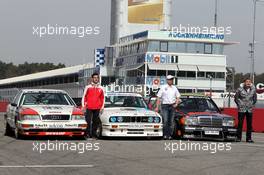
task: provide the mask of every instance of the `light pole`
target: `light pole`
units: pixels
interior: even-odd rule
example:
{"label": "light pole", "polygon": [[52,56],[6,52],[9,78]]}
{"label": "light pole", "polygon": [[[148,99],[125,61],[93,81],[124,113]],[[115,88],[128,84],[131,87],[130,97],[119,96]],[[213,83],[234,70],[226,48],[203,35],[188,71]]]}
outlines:
{"label": "light pole", "polygon": [[214,22],[214,27],[217,27],[217,25],[218,19],[217,21],[218,15],[218,0],[215,0],[215,9]]}
{"label": "light pole", "polygon": [[208,77],[210,80],[210,97],[212,97],[212,82],[213,78],[212,75],[208,75]]}
{"label": "light pole", "polygon": [[251,67],[251,71],[250,78],[252,79],[253,85],[255,81],[255,46],[256,42],[255,38],[256,28],[256,18],[257,2],[264,2],[263,0],[253,0],[253,30],[252,43],[249,44],[251,48],[251,52],[250,50],[251,56],[251,62],[252,60]]}

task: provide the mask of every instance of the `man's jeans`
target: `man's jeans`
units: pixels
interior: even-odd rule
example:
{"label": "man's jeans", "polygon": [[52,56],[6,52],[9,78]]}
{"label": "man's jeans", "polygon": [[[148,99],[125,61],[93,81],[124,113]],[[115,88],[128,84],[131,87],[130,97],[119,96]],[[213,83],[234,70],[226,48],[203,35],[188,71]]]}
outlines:
{"label": "man's jeans", "polygon": [[88,125],[87,124],[86,135],[88,135],[90,137],[96,137],[96,133],[98,125],[100,120],[99,117],[100,112],[99,108],[98,110],[91,110],[87,109],[85,114],[85,118]]}
{"label": "man's jeans", "polygon": [[175,107],[174,109],[173,105],[169,104],[163,104],[161,105],[161,109],[163,120],[163,136],[166,137],[172,137],[173,135],[175,124]]}
{"label": "man's jeans", "polygon": [[246,140],[251,140],[252,138],[251,139],[252,131],[252,116],[253,116],[251,112],[239,112],[238,115],[238,123],[237,134],[237,138],[241,140],[242,135],[242,131],[244,118],[246,116],[247,125],[247,129]]}

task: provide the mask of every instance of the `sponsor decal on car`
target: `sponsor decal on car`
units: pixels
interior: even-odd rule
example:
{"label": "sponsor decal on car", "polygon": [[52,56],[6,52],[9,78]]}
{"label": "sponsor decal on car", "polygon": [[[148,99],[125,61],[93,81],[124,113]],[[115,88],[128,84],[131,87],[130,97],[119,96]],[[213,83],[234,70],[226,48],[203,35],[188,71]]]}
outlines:
{"label": "sponsor decal on car", "polygon": [[49,124],[48,127],[51,128],[64,128],[64,125],[62,124],[57,124],[53,123],[55,124]]}
{"label": "sponsor decal on car", "polygon": [[43,106],[42,108],[45,110],[61,110],[64,108],[57,106]]}
{"label": "sponsor decal on car", "polygon": [[77,127],[79,125],[75,124],[65,124],[65,127]]}
{"label": "sponsor decal on car", "polygon": [[46,124],[34,124],[35,129],[36,128],[43,127],[48,127],[48,125]]}

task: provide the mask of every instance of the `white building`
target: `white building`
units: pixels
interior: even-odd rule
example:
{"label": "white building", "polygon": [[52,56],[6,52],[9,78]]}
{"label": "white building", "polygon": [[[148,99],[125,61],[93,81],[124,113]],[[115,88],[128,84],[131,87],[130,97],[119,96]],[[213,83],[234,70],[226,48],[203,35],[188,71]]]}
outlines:
{"label": "white building", "polygon": [[[176,76],[175,83],[177,85],[181,92],[207,92],[211,90],[214,92],[225,92],[226,88],[226,70],[227,64],[226,59],[226,55],[224,55],[224,46],[236,43],[226,42],[224,40],[224,35],[204,34],[178,33],[169,31],[150,30],[130,35],[119,39],[119,43],[108,48],[112,48],[111,54],[106,54],[106,59],[113,60],[113,68],[109,66],[110,69],[114,69],[112,75],[108,75],[102,72],[101,73],[102,77],[113,76],[116,83],[126,85],[145,85],[150,88],[159,86],[166,83],[166,75],[172,75]],[[104,70],[105,65],[100,68]]]}

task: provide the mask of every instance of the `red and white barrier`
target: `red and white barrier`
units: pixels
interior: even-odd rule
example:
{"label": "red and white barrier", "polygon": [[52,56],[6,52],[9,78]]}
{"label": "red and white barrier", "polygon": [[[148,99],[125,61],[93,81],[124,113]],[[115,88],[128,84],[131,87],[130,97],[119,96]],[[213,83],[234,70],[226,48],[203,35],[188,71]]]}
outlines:
{"label": "red and white barrier", "polygon": [[[254,108],[253,115],[253,131],[256,132],[263,132],[264,134],[264,108],[256,108],[255,110]],[[236,120],[236,125],[238,121],[237,119],[238,117],[238,112],[236,108],[224,108],[224,109],[223,113],[229,115],[234,116]],[[246,131],[246,117],[244,120],[243,130]]]}
{"label": "red and white barrier", "polygon": [[2,112],[6,112],[7,106],[9,103],[10,102],[4,101],[0,101],[0,114]]}

